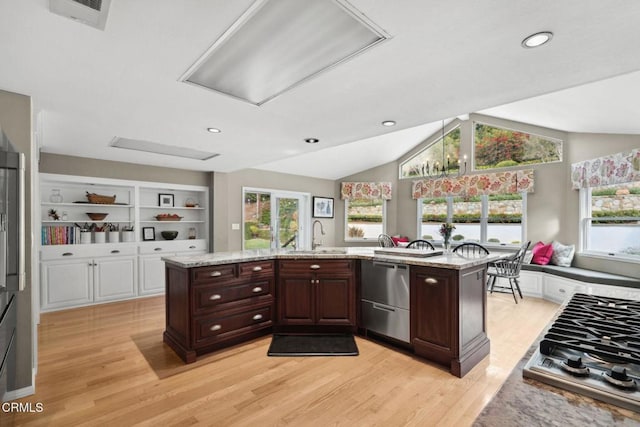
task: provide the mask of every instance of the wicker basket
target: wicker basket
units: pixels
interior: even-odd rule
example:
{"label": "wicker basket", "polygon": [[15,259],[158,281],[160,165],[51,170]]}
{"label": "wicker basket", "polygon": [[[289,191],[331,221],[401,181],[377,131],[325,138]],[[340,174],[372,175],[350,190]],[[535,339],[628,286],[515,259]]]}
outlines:
{"label": "wicker basket", "polygon": [[115,203],[116,198],[115,194],[114,196],[110,196],[100,195],[99,194],[86,192],[86,196],[89,202],[89,203],[98,204],[111,204]]}

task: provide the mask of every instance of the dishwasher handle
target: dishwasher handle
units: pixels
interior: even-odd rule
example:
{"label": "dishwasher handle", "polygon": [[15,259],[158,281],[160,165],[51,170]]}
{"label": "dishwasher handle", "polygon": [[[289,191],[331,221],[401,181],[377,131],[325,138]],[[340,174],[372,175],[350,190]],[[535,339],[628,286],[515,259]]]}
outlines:
{"label": "dishwasher handle", "polygon": [[376,309],[389,312],[393,312],[397,311],[393,308],[388,306],[381,305],[376,303],[373,303],[372,306],[375,310]]}
{"label": "dishwasher handle", "polygon": [[400,269],[405,270],[407,269],[407,265],[403,264],[398,264],[383,262],[377,261],[373,261],[373,266],[375,267],[379,267],[391,269]]}

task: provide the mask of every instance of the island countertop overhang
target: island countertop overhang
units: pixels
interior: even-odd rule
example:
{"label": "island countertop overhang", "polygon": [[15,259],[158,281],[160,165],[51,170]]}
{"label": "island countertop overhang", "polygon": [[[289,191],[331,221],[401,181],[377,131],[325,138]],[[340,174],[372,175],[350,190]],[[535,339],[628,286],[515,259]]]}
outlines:
{"label": "island countertop overhang", "polygon": [[505,253],[492,253],[487,256],[475,258],[466,258],[454,253],[427,257],[378,254],[374,253],[375,248],[351,247],[323,249],[314,251],[302,250],[263,249],[227,252],[217,252],[199,255],[183,256],[171,256],[163,257],[162,260],[169,264],[184,268],[188,268],[209,266],[243,262],[284,259],[290,260],[301,259],[317,259],[321,260],[334,259],[356,259],[377,261],[438,268],[460,270],[486,264],[503,257]]}

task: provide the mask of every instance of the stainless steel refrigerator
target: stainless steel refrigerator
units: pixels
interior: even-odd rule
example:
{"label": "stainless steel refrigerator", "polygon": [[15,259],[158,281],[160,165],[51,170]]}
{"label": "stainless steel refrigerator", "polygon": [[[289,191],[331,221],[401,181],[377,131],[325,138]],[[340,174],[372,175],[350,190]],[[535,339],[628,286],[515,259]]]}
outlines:
{"label": "stainless steel refrigerator", "polygon": [[16,293],[24,289],[25,275],[25,262],[24,258],[25,248],[24,233],[25,229],[24,206],[24,155],[17,152],[0,129],[0,401],[5,401],[7,390],[12,390],[15,368],[16,314]]}

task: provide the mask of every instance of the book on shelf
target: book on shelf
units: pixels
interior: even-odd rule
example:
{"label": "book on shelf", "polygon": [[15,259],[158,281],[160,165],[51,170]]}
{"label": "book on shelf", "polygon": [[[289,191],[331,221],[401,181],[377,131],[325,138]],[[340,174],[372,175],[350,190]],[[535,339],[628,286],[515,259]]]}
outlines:
{"label": "book on shelf", "polygon": [[60,245],[80,243],[80,228],[73,226],[42,226],[42,234],[41,245]]}

